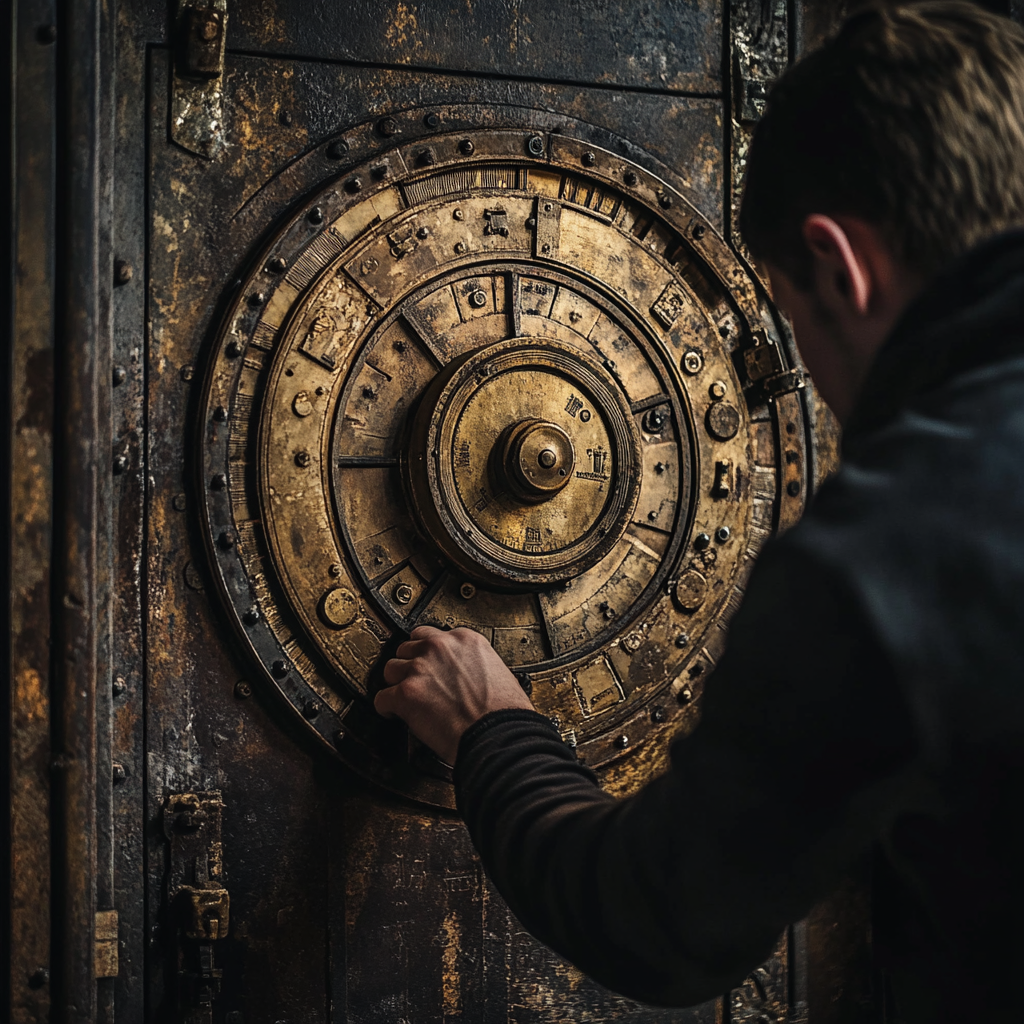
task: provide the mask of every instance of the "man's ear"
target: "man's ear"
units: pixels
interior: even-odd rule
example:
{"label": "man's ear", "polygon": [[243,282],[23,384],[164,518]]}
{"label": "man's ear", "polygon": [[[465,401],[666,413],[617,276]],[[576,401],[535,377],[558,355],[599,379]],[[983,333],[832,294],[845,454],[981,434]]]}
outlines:
{"label": "man's ear", "polygon": [[815,264],[815,280],[818,285],[820,297],[830,305],[834,302],[851,307],[853,311],[862,316],[868,313],[871,296],[871,276],[867,266],[858,256],[845,229],[830,217],[819,214],[811,214],[803,222],[802,232]]}

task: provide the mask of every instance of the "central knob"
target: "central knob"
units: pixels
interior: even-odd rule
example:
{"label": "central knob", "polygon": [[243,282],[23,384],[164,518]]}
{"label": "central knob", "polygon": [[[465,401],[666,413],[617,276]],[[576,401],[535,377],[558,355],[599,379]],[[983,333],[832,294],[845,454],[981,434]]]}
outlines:
{"label": "central knob", "polygon": [[572,478],[576,460],[573,445],[567,433],[557,425],[546,420],[530,419],[519,422],[508,429],[498,446],[499,460],[499,472],[509,492],[520,501],[533,504],[550,499],[565,487]]}

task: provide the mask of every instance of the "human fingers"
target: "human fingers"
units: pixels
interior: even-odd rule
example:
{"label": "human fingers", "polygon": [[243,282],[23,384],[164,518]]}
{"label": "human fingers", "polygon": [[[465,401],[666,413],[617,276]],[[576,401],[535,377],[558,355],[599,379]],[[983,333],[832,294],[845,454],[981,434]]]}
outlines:
{"label": "human fingers", "polygon": [[415,627],[410,633],[411,640],[418,640],[427,639],[436,634],[444,635],[445,631],[433,626],[425,625],[420,625]]}
{"label": "human fingers", "polygon": [[392,658],[384,665],[383,676],[385,683],[389,686],[393,686],[401,682],[416,671],[416,664],[412,659]]}
{"label": "human fingers", "polygon": [[395,653],[395,658],[406,660],[410,660],[415,657],[423,656],[430,648],[430,638],[419,638],[407,640],[400,644]]}

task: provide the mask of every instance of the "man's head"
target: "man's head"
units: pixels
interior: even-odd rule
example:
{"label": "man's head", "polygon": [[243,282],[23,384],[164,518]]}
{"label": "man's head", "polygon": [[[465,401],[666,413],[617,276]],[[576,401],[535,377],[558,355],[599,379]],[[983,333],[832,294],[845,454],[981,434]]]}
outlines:
{"label": "man's head", "polygon": [[[874,355],[905,306],[936,271],[986,237],[1024,222],[1024,30],[967,2],[936,1],[870,10],[852,17],[833,40],[790,69],[775,86],[751,146],[740,226],[749,248],[769,266],[778,301],[792,314],[798,342],[818,385],[842,418],[848,412]],[[843,394],[843,382],[854,384],[852,394]]]}

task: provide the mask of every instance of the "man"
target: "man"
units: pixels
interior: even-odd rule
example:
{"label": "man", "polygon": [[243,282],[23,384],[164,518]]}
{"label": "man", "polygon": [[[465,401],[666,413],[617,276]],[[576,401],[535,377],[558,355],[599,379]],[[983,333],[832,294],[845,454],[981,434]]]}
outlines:
{"label": "man", "polygon": [[844,423],[844,463],[797,527],[765,549],[731,629],[729,649],[709,683],[698,728],[672,749],[672,769],[629,800],[604,795],[484,640],[472,631],[417,628],[388,665],[376,708],[401,718],[454,769],[458,802],[486,868],[524,925],[600,982],[654,1004],[692,1004],[725,992],[768,955],[783,927],[807,913],[869,849],[879,852],[875,946],[891,984],[897,1021],[988,1023],[1024,1017],[1015,983],[1024,960],[1024,497],[1024,230],[1024,110],[1024,31],[967,3],[933,2],[856,16],[827,46],[790,70],[776,86],[753,143],[741,224],[747,243],[768,269],[775,298],[792,319],[797,342],[820,391]]}

